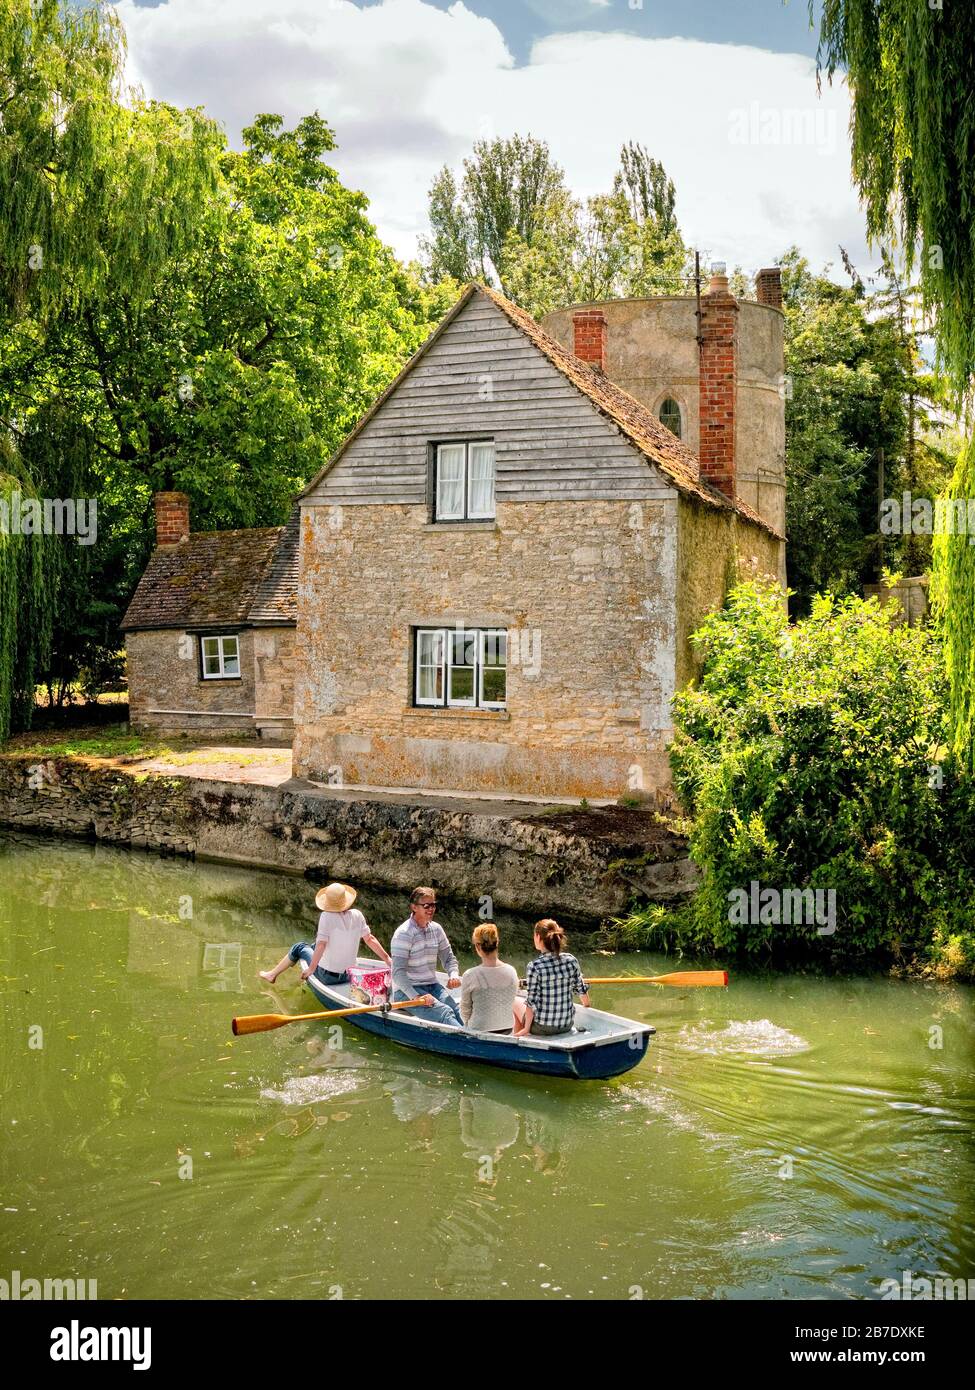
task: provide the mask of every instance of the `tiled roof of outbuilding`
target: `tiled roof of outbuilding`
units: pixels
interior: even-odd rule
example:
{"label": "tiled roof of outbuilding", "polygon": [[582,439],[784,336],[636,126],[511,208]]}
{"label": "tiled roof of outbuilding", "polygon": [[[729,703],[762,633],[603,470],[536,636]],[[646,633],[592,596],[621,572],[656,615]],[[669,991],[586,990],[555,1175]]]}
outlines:
{"label": "tiled roof of outbuilding", "polygon": [[300,507],[296,504],[274,550],[271,561],[259,585],[249,612],[250,621],[256,623],[297,622],[300,521]]}
{"label": "tiled roof of outbuilding", "polygon": [[297,605],[297,568],[298,514],[296,508],[287,526],[193,533],[180,544],[155,548],[121,624],[122,630],[183,628],[296,622]]}

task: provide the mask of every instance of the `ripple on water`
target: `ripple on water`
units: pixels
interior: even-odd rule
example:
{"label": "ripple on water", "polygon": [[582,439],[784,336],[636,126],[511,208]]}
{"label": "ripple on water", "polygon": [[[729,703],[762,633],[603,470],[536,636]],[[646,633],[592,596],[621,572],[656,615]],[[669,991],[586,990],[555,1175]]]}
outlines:
{"label": "ripple on water", "polygon": [[302,1106],[321,1101],[328,1101],[358,1089],[359,1079],[355,1074],[327,1072],[291,1077],[280,1089],[266,1088],[261,1091],[261,1098],[278,1101],[285,1105]]}
{"label": "ripple on water", "polygon": [[767,1019],[757,1021],[736,1021],[717,1031],[705,1023],[689,1024],[682,1029],[676,1040],[676,1045],[687,1051],[708,1055],[747,1054],[762,1056],[777,1056],[790,1055],[806,1051],[811,1046],[808,1042],[789,1030],[776,1025]]}

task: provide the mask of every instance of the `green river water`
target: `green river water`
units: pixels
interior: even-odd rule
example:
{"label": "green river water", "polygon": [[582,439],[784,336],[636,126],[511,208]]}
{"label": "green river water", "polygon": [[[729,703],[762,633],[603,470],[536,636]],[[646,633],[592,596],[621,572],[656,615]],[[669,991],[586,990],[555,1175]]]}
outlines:
{"label": "green river water", "polygon": [[[975,1278],[975,1154],[973,1150],[973,989],[952,984],[734,973],[730,990],[675,991],[637,985],[598,988],[593,1003],[657,1027],[648,1056],[635,1071],[607,1083],[550,1082],[411,1053],[346,1026],[338,1038],[312,1022],[233,1040],[233,1014],[307,1011],[315,1006],[292,970],[270,992],[255,975],[314,929],[313,885],[296,878],[0,833],[0,989],[3,998],[0,1123],[0,1277],[96,1279],[98,1298],[437,1298],[472,1299],[877,1298],[881,1280],[928,1272]],[[677,968],[676,961],[643,955],[589,956],[579,936],[571,943],[589,974],[649,974]],[[407,914],[402,897],[363,888],[358,902],[383,941]],[[504,956],[522,971],[531,953],[528,921],[498,914]],[[444,902],[438,915],[459,952],[477,921],[475,909]]]}

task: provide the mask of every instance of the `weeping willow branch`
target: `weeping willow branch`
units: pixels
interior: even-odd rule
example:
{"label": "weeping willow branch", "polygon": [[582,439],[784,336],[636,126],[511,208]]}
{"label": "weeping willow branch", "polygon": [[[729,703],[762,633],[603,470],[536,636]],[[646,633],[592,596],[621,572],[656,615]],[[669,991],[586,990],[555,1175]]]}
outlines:
{"label": "weeping willow branch", "polygon": [[[925,309],[933,315],[940,359],[959,402],[969,394],[975,363],[975,105],[970,94],[975,60],[975,7],[966,0],[948,0],[935,7],[921,0],[823,0],[818,61],[830,80],[838,69],[845,69],[853,100],[851,123],[853,176],[866,208],[869,235],[875,240],[900,237],[909,270],[917,267]],[[810,0],[810,18],[814,18],[817,0]]]}
{"label": "weeping willow branch", "polygon": [[21,535],[16,527],[6,524],[10,516],[13,493],[25,497],[35,496],[31,480],[10,455],[0,458],[0,540],[0,745],[13,729],[28,729],[33,715],[35,687],[49,659],[52,628],[52,601],[57,561],[56,538],[40,535]]}
{"label": "weeping willow branch", "polygon": [[[931,595],[932,608],[941,628],[949,686],[949,712],[954,752],[970,773],[975,773],[975,546],[969,542],[975,539],[963,531],[937,534],[934,538]],[[959,457],[948,493],[950,499],[975,497],[975,439],[970,441]]]}
{"label": "weeping willow branch", "polygon": [[125,37],[115,11],[102,1],[80,9],[59,0],[5,0],[0,9],[0,70],[6,88],[0,138],[0,321],[29,312],[41,317],[121,291],[138,301],[150,295],[161,266],[191,245],[201,203],[212,198],[220,186],[219,155],[224,143],[215,124],[198,111],[179,111],[162,103],[148,102],[123,88]]}

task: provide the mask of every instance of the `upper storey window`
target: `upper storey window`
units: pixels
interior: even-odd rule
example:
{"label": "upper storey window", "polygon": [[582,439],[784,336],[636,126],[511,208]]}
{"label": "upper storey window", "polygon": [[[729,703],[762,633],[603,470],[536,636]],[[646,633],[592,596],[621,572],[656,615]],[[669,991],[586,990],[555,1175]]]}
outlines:
{"label": "upper storey window", "polygon": [[669,397],[661,403],[658,413],[658,418],[678,439],[682,438],[682,426],[680,406],[677,401]]}
{"label": "upper storey window", "polygon": [[495,518],[495,447],[493,441],[480,440],[438,444],[435,449],[434,466],[434,521],[488,520]]}

